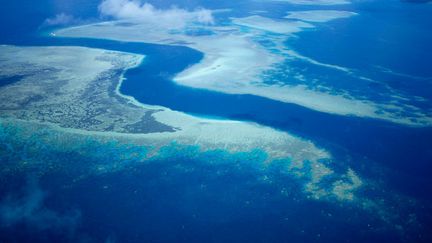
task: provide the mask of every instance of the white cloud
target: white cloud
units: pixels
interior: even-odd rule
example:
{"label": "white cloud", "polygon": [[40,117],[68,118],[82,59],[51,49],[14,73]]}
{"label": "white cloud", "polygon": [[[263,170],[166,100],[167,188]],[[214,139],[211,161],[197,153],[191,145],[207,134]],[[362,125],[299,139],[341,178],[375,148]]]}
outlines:
{"label": "white cloud", "polygon": [[44,25],[66,25],[70,24],[77,23],[80,21],[76,19],[71,15],[70,15],[63,13],[59,13],[61,14],[57,14],[55,17],[46,19],[44,23]]}
{"label": "white cloud", "polygon": [[197,9],[193,11],[189,11],[175,7],[165,10],[157,9],[151,4],[137,0],[104,0],[99,6],[99,10],[102,15],[118,19],[123,19],[141,22],[156,23],[165,27],[178,28],[183,27],[190,22],[195,22],[205,24],[213,24],[214,20],[211,11],[206,9]]}

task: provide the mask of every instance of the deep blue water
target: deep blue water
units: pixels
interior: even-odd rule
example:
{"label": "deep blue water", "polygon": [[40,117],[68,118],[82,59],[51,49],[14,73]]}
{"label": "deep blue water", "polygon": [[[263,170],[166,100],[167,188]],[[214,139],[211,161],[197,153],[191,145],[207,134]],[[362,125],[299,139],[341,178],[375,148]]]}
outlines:
{"label": "deep blue water", "polygon": [[16,76],[6,77],[0,77],[0,87],[3,86],[7,85],[12,84],[19,81],[23,78],[25,77],[22,75],[14,75]]}
{"label": "deep blue water", "polygon": [[[387,239],[397,242],[397,236],[379,233],[363,234],[368,231],[368,226],[381,224],[354,209],[347,208],[342,210],[336,205],[316,201],[302,200],[303,194],[294,181],[276,172],[273,178],[278,185],[290,186],[289,197],[282,197],[280,193],[281,187],[261,183],[253,169],[246,166],[240,168],[236,165],[212,165],[196,161],[157,161],[152,164],[113,174],[89,177],[67,187],[74,175],[61,173],[41,178],[39,186],[50,190],[44,206],[67,215],[73,208],[79,208],[81,214],[80,223],[73,230],[73,236],[58,230],[37,231],[23,224],[11,229],[0,229],[3,239],[7,242],[37,242],[46,242],[48,238],[60,241],[76,241],[88,238],[95,242],[104,242],[108,239],[125,242],[289,242],[314,242],[318,241],[333,242],[340,239],[351,242],[378,242]],[[13,190],[18,191],[28,187],[24,178],[3,178],[8,181],[7,191]],[[180,163],[184,169],[176,169]]]}
{"label": "deep blue water", "polygon": [[[81,219],[72,235],[54,230],[36,231],[27,225],[0,229],[0,241],[11,242],[42,242],[52,239],[63,241],[88,239],[97,242],[109,240],[120,242],[287,242],[287,238],[293,242],[381,242],[385,239],[389,242],[404,241],[400,236],[383,231],[370,231],[368,224],[380,224],[353,208],[302,199],[301,189],[288,177],[276,172],[270,176],[277,182],[271,185],[259,183],[259,172],[250,165],[237,166],[208,164],[203,161],[180,158],[135,167],[130,170],[99,176],[93,176],[72,184],[72,179],[80,172],[58,172],[41,177],[37,186],[48,192],[44,206],[62,212],[77,208],[81,211]],[[145,54],[147,58],[141,66],[127,72],[121,91],[136,98],[143,103],[166,106],[172,109],[200,115],[252,121],[286,131],[311,140],[316,144],[332,152],[336,163],[354,168],[363,177],[384,182],[383,188],[420,199],[426,205],[432,198],[431,178],[432,149],[430,143],[432,136],[432,128],[411,128],[377,120],[329,115],[298,106],[249,95],[229,95],[179,86],[170,81],[174,74],[202,58],[202,54],[188,48],[101,40],[48,38],[40,37],[40,25],[47,18],[61,12],[71,13],[84,19],[96,18],[98,1],[46,1],[38,2],[22,0],[4,3],[0,12],[1,31],[0,44],[33,45],[76,45]],[[425,32],[432,22],[423,4],[400,4],[396,2],[393,8],[383,12],[385,4],[367,3],[355,5],[356,10],[364,11],[365,17],[324,25],[322,30],[300,33],[301,40],[289,44],[301,53],[321,61],[364,70],[378,77],[386,76],[390,81],[397,78],[375,72],[374,65],[382,65],[402,73],[427,77],[432,76],[430,57],[432,34]],[[2,178],[0,197],[27,188],[28,175],[21,177]],[[431,212],[418,209],[422,223],[429,225]],[[289,187],[290,197],[280,197],[281,186]],[[232,4],[257,9],[260,5],[240,3]],[[210,3],[202,5],[229,7],[230,3]],[[382,36],[381,43],[363,32]],[[91,163],[80,157],[72,157],[78,163]],[[431,96],[425,89],[411,91]],[[394,18],[394,8],[399,9],[400,18]],[[420,48],[408,48],[412,42]],[[413,241],[422,241],[417,234]],[[282,9],[274,12],[282,15]],[[165,0],[158,5],[166,6]],[[398,41],[388,43],[392,38]]]}
{"label": "deep blue water", "polygon": [[372,4],[357,3],[352,7],[362,15],[348,19],[323,24],[319,30],[299,33],[303,41],[293,41],[291,45],[305,55],[309,57],[316,58],[323,62],[337,64],[348,67],[357,68],[363,71],[371,70],[375,66],[383,66],[407,74],[423,77],[432,77],[431,61],[432,45],[432,36],[429,31],[432,24],[432,17],[430,13],[432,6],[428,4],[397,3],[397,1],[376,1]]}

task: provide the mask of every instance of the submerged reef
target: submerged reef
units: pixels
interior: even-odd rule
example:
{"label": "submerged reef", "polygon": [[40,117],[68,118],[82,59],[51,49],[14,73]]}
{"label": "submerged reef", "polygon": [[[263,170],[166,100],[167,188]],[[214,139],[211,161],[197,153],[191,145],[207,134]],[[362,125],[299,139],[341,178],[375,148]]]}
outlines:
{"label": "submerged reef", "polygon": [[[130,97],[123,96],[117,91],[124,71],[139,64],[143,57],[138,55],[78,47],[23,47],[1,46],[3,57],[0,61],[0,74],[6,77],[20,73],[26,76],[20,80],[0,88],[2,124],[1,125],[2,155],[8,161],[21,161],[16,164],[12,164],[12,168],[24,165],[32,166],[44,164],[44,168],[56,167],[56,157],[49,159],[51,155],[60,153],[73,154],[91,158],[91,172],[108,172],[116,168],[120,168],[126,164],[179,157],[196,158],[211,157],[218,161],[247,161],[258,164],[263,169],[276,162],[283,165],[283,173],[290,174],[304,184],[305,193],[315,199],[332,198],[339,200],[354,200],[354,193],[362,185],[361,181],[353,171],[347,168],[345,174],[340,174],[331,169],[331,156],[325,150],[318,148],[310,142],[286,133],[252,123],[224,120],[215,120],[199,118],[165,108],[140,104]],[[10,170],[8,165],[2,170]],[[96,152],[102,149],[102,153]]]}
{"label": "submerged reef", "polygon": [[[391,87],[382,80],[375,80],[358,70],[329,63],[324,63],[301,54],[292,49],[288,43],[296,40],[299,33],[308,30],[316,30],[320,24],[334,20],[347,21],[350,17],[357,18],[358,14],[353,12],[330,10],[307,10],[305,11],[290,11],[283,19],[277,19],[255,15],[243,17],[230,18],[220,23],[209,25],[190,23],[186,26],[168,28],[162,23],[147,22],[136,19],[119,19],[112,21],[65,28],[52,32],[53,36],[62,37],[107,39],[119,41],[137,42],[188,47],[201,52],[205,55],[202,60],[179,73],[173,78],[174,82],[185,86],[216,91],[229,94],[250,94],[288,103],[293,103],[311,109],[332,114],[379,119],[395,123],[412,126],[431,126],[430,107],[422,107],[418,102],[424,103],[424,98],[407,95],[402,91]],[[349,4],[349,1],[287,1],[295,4],[320,5]],[[330,79],[304,68],[295,68],[298,63],[306,64],[323,72],[336,73]],[[375,93],[357,92],[372,85],[381,87],[378,97],[374,97]],[[211,33],[207,35],[190,35],[194,29]],[[351,87],[346,83],[355,83],[360,89]]]}
{"label": "submerged reef", "polygon": [[[280,131],[249,122],[200,118],[158,106],[145,105],[119,92],[123,72],[138,65],[144,57],[132,54],[77,47],[25,47],[1,46],[0,73],[1,77],[13,77],[14,81],[0,87],[1,106],[0,115],[0,178],[8,178],[14,175],[29,174],[42,177],[54,173],[64,174],[77,182],[93,176],[98,176],[131,170],[150,163],[160,163],[164,161],[180,161],[177,167],[187,169],[187,161],[223,168],[227,166],[249,171],[262,183],[274,185],[276,179],[281,196],[290,197],[292,191],[298,191],[307,200],[343,204],[376,215],[376,220],[389,226],[406,219],[394,216],[393,212],[384,202],[376,201],[365,192],[373,188],[351,168],[335,161],[329,152],[302,138]],[[395,202],[401,201],[396,197]]]}

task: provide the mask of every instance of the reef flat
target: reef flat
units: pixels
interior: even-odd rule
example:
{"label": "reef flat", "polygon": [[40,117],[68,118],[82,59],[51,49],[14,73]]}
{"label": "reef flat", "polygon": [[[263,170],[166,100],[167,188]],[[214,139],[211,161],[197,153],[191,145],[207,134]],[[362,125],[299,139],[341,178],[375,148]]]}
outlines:
{"label": "reef flat", "polygon": [[[181,85],[231,94],[250,94],[288,103],[294,103],[317,111],[340,115],[379,119],[409,126],[431,126],[430,109],[417,104],[425,104],[425,97],[410,96],[391,87],[384,82],[365,76],[357,70],[330,63],[324,63],[302,55],[286,45],[286,40],[295,40],[297,34],[303,31],[317,29],[315,22],[319,23],[356,16],[355,12],[345,12],[333,10],[319,11],[288,11],[288,18],[274,19],[257,15],[231,18],[222,24],[208,25],[189,23],[185,26],[169,28],[163,23],[151,23],[134,19],[123,19],[66,28],[55,31],[51,35],[65,37],[107,39],[120,41],[148,43],[165,45],[184,46],[200,51],[204,54],[204,59],[174,76],[173,81]],[[323,71],[337,73],[331,80],[325,75],[315,75],[311,72],[293,68],[300,63],[307,63]],[[380,92],[372,94],[358,91],[373,85],[380,87]],[[200,31],[207,34],[189,34]],[[350,81],[354,87],[346,87]],[[379,97],[373,97],[377,93]]]}
{"label": "reef flat", "polygon": [[19,80],[9,85],[0,88],[0,116],[51,123],[64,128],[72,128],[93,131],[109,131],[133,133],[172,131],[173,128],[155,121],[151,115],[157,109],[147,109],[133,105],[127,99],[114,95],[118,86],[118,82],[124,71],[139,64],[144,56],[78,47],[24,47],[0,46],[0,77],[5,78],[13,77],[17,74],[21,75]]}
{"label": "reef flat", "polygon": [[335,5],[348,4],[352,1],[344,0],[271,0],[269,1],[280,2],[286,2],[291,4],[304,5],[325,5],[323,6],[330,5]]}
{"label": "reef flat", "polygon": [[285,16],[285,18],[290,19],[295,19],[310,22],[325,22],[329,21],[344,18],[348,18],[357,15],[356,13],[347,11],[327,10],[310,10],[308,11],[293,11],[287,12],[287,16]]}
{"label": "reef flat", "polygon": [[[331,169],[331,155],[326,151],[317,147],[311,142],[286,133],[252,123],[224,120],[217,120],[198,118],[162,107],[140,104],[132,98],[118,93],[124,71],[139,64],[144,57],[138,55],[78,47],[25,47],[1,46],[0,73],[1,77],[10,77],[19,74],[25,75],[14,83],[0,87],[0,96],[2,100],[0,113],[2,118],[1,129],[2,144],[8,149],[7,156],[12,156],[11,151],[20,151],[20,149],[10,149],[29,142],[25,147],[27,157],[10,159],[28,162],[32,160],[28,156],[37,151],[34,157],[39,158],[45,148],[65,152],[79,151],[89,157],[96,156],[94,152],[100,144],[110,144],[114,141],[114,147],[129,147],[137,148],[118,153],[121,158],[133,158],[137,162],[166,158],[174,158],[179,155],[193,158],[201,154],[214,153],[219,154],[214,159],[232,156],[260,164],[264,168],[275,162],[283,164],[283,171],[302,182],[305,193],[316,199],[324,198],[351,201],[355,199],[354,193],[362,184],[361,180],[349,167],[341,174]],[[116,160],[95,160],[106,162],[95,171],[104,171],[114,167],[121,167]],[[87,152],[90,140],[94,148]],[[335,182],[323,185],[323,181],[333,180]],[[36,135],[38,141],[33,141]],[[39,163],[45,159],[39,159]]]}

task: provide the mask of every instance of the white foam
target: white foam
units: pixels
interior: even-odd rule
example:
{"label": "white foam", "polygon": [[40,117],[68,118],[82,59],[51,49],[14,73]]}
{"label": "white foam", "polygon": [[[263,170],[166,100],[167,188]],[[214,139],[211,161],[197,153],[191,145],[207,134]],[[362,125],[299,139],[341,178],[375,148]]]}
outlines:
{"label": "white foam", "polygon": [[428,81],[428,80],[432,81],[432,77],[428,77],[418,76],[410,74],[403,73],[394,71],[388,68],[380,66],[375,66],[376,68],[384,73],[386,73],[397,76],[413,79]]}
{"label": "white foam", "polygon": [[347,73],[352,73],[352,71],[350,68],[344,67],[337,65],[325,63],[318,61],[309,57],[304,56],[293,50],[283,50],[285,51],[283,52],[292,57],[305,61],[315,65],[333,69],[341,71]]}

